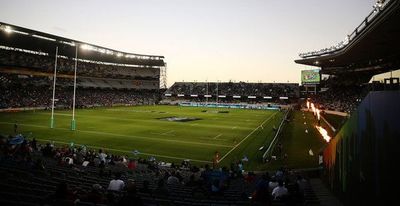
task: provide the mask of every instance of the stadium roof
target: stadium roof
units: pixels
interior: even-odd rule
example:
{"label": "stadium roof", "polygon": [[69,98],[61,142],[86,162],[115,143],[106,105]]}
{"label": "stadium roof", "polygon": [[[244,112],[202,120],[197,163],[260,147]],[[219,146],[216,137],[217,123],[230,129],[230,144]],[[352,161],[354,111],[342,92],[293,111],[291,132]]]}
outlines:
{"label": "stadium roof", "polygon": [[79,49],[78,54],[78,58],[94,61],[115,63],[136,65],[153,66],[164,66],[164,56],[129,53],[116,50],[79,41],[58,36],[21,27],[1,22],[0,23],[0,46],[15,48],[46,53],[51,56],[54,56],[56,47],[58,46],[58,54],[64,56],[71,58],[75,58],[76,45]]}
{"label": "stadium roof", "polygon": [[387,0],[380,4],[375,6],[375,8],[355,30],[355,31],[346,38],[346,40],[335,46],[315,52],[311,52],[300,54],[301,59],[295,60],[296,63],[313,66],[321,67],[321,73],[326,74],[344,74],[352,72],[362,73],[372,75],[396,69],[400,66],[400,1],[394,0]]}

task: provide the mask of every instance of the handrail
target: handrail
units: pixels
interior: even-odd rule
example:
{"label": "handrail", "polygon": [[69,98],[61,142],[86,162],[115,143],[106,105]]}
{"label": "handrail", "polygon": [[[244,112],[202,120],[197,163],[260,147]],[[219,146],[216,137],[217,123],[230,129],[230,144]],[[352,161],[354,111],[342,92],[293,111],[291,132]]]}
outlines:
{"label": "handrail", "polygon": [[266,158],[272,150],[272,149],[274,146],[276,142],[276,140],[281,131],[283,124],[287,118],[288,115],[290,111],[290,109],[288,109],[284,117],[281,122],[280,126],[279,126],[277,131],[274,137],[265,153],[263,155],[263,160],[267,159]]}

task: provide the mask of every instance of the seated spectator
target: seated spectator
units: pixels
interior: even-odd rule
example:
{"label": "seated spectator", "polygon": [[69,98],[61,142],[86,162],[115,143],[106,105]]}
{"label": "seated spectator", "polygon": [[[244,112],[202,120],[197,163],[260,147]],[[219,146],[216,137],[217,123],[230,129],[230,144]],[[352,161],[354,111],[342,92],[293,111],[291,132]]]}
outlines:
{"label": "seated spectator", "polygon": [[275,189],[278,185],[278,181],[277,183],[275,176],[273,176],[270,181],[269,184],[269,191],[272,192],[274,188]]}
{"label": "seated spectator", "polygon": [[33,169],[37,171],[45,171],[45,167],[43,163],[42,159],[37,159],[34,165],[33,164]]}
{"label": "seated spectator", "polygon": [[130,160],[127,167],[131,170],[135,170],[137,166],[136,161],[134,160]]}
{"label": "seated spectator", "polygon": [[161,196],[167,196],[169,192],[164,183],[164,181],[161,177],[158,181],[157,186],[153,193],[156,195]]}
{"label": "seated spectator", "polygon": [[298,184],[299,188],[300,191],[304,192],[307,182],[300,174],[299,176],[298,174],[296,183]]}
{"label": "seated spectator", "polygon": [[84,201],[96,204],[100,204],[104,203],[103,193],[103,189],[101,185],[97,184],[95,184],[92,186],[92,190],[88,193],[87,193],[86,197],[83,198]]}
{"label": "seated spectator", "polygon": [[53,149],[50,144],[51,143],[47,143],[45,147],[43,148],[42,149],[42,153],[44,157],[51,157],[55,154],[53,154]]}
{"label": "seated spectator", "polygon": [[214,194],[219,194],[221,191],[220,185],[220,181],[217,179],[216,179],[212,182],[211,187],[211,193]]}
{"label": "seated spectator", "polygon": [[101,150],[103,149],[99,149],[99,154],[98,155],[101,163],[101,161],[102,161],[106,162],[107,154],[106,154]]}
{"label": "seated spectator", "polygon": [[178,176],[177,178],[176,175],[175,171],[172,171],[171,175],[168,177],[167,182],[168,185],[176,185],[180,183],[179,178],[178,180]]}
{"label": "seated spectator", "polygon": [[283,185],[283,181],[279,181],[277,187],[273,189],[272,194],[272,195],[274,198],[275,199],[281,199],[287,195],[288,195],[288,191],[286,187]]}
{"label": "seated spectator", "polygon": [[145,180],[143,182],[143,186],[139,191],[139,192],[144,193],[151,194],[152,192],[149,187],[149,181]]}
{"label": "seated spectator", "polygon": [[188,183],[187,181],[185,185],[189,187],[193,187],[197,185],[197,182],[195,180],[195,176],[193,173],[190,177]]}
{"label": "seated spectator", "polygon": [[121,180],[121,173],[116,173],[114,179],[110,181],[108,188],[108,190],[113,191],[119,192],[123,190],[125,186],[125,184],[123,180]]}
{"label": "seated spectator", "polygon": [[141,199],[136,193],[136,186],[134,182],[133,181],[129,181],[126,187],[127,192],[123,196],[120,200],[118,204],[118,206],[139,206],[143,205],[143,203]]}
{"label": "seated spectator", "polygon": [[271,205],[271,194],[269,191],[269,178],[268,174],[264,174],[261,179],[257,182],[255,191],[253,192],[252,197],[252,201],[265,205]]}
{"label": "seated spectator", "polygon": [[72,193],[69,189],[67,184],[64,182],[62,182],[57,185],[56,192],[52,195],[50,195],[46,201],[46,202],[48,205],[61,206],[73,206],[74,204],[74,198]]}
{"label": "seated spectator", "polygon": [[30,142],[32,149],[36,151],[37,149],[37,141],[34,137],[33,140]]}

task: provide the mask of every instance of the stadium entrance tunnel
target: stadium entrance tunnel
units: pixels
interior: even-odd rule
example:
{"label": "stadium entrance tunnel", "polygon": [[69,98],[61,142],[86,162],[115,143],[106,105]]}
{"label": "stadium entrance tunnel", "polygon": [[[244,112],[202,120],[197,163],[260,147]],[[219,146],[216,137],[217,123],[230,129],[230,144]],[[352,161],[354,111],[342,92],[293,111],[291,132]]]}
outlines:
{"label": "stadium entrance tunnel", "polygon": [[177,122],[187,122],[201,120],[201,118],[189,117],[181,117],[171,116],[173,117],[169,117],[155,118],[157,119],[166,121]]}

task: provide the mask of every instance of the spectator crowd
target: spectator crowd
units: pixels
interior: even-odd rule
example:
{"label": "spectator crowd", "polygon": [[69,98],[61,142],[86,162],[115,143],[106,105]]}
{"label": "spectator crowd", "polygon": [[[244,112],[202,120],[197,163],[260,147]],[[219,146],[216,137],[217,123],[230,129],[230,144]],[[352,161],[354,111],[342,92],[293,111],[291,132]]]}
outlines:
{"label": "spectator crowd", "polygon": [[[52,102],[52,80],[46,77],[25,76],[24,78],[19,78],[20,75],[0,74],[0,108],[42,107],[49,108]],[[157,90],[142,90],[124,89],[102,88],[92,88],[78,87],[76,94],[76,106],[79,107],[106,106],[121,105],[121,104],[128,105],[153,104],[155,103],[159,95]],[[57,107],[70,108],[72,104],[73,90],[72,84],[68,85],[67,80],[71,83],[72,79],[59,78],[56,80],[60,83],[56,85],[55,106]]]}
{"label": "spectator crowd", "polygon": [[240,96],[258,96],[262,97],[266,96],[273,97],[284,97],[299,98],[299,87],[297,83],[254,83],[238,82],[239,83],[230,82],[176,82],[168,89],[166,93],[173,94],[179,94],[192,95],[190,94],[203,95],[209,94],[213,95]]}
{"label": "spectator crowd", "polygon": [[[250,171],[246,172],[240,168],[241,162],[233,163],[228,167],[209,166],[199,167],[193,165],[188,161],[183,161],[180,165],[172,164],[167,165],[152,158],[145,159],[138,157],[131,157],[111,154],[102,149],[94,150],[81,145],[72,145],[57,146],[50,142],[43,145],[38,143],[34,138],[30,141],[19,135],[7,137],[0,137],[0,171],[3,175],[0,184],[7,184],[10,180],[14,184],[13,188],[0,187],[0,196],[3,191],[18,190],[18,184],[22,184],[22,179],[27,181],[31,178],[44,184],[41,188],[49,188],[48,194],[43,194],[35,200],[45,205],[74,205],[82,202],[109,205],[147,205],[150,201],[171,201],[179,205],[189,201],[195,202],[210,201],[216,204],[225,201],[226,204],[247,205],[251,203],[258,205],[270,205],[274,203],[300,204],[304,202],[307,196],[306,190],[309,186],[307,181],[297,172],[282,168],[272,173],[267,172],[258,174]],[[1,201],[11,200],[13,196],[9,196]],[[21,172],[24,176],[18,176]]]}
{"label": "spectator crowd", "polygon": [[[142,80],[155,80],[159,79],[160,73],[160,67],[144,66],[145,67],[130,65],[116,65],[98,62],[90,62],[78,61],[77,68],[77,75],[81,76],[103,78],[131,79]],[[21,67],[35,71],[51,73],[54,71],[54,65],[55,61],[53,57],[33,54],[22,52],[6,50],[0,49],[0,66],[17,67]],[[58,58],[57,69],[59,74],[65,74],[74,75],[75,62],[72,59],[62,58]]]}

